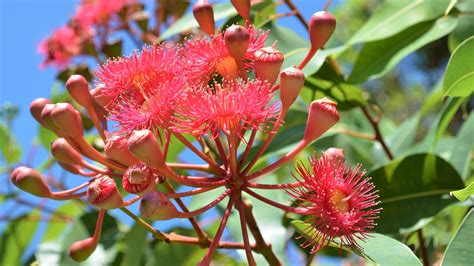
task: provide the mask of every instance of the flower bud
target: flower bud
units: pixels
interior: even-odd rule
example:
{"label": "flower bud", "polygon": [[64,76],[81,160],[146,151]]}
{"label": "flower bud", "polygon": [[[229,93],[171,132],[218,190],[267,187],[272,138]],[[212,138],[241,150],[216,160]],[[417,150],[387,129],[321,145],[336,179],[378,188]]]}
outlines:
{"label": "flower bud", "polygon": [[235,79],[239,76],[239,72],[237,63],[234,58],[230,57],[225,57],[217,62],[215,68],[216,66],[216,69],[219,73],[224,79],[231,80]]}
{"label": "flower bud", "polygon": [[313,14],[310,20],[309,25],[309,32],[311,45],[313,49],[317,50],[323,47],[327,42],[332,35],[335,29],[336,25],[336,20],[334,16],[329,13],[325,11],[320,11]]}
{"label": "flower bud", "polygon": [[251,3],[250,5],[250,0],[232,0],[230,1],[241,17],[245,19],[243,20],[250,21],[250,9]]}
{"label": "flower bud", "polygon": [[232,25],[226,29],[224,36],[225,44],[230,55],[234,58],[239,61],[243,60],[247,51],[249,44],[250,36],[249,32],[246,28],[239,25]]}
{"label": "flower bud", "polygon": [[306,127],[303,139],[309,142],[316,140],[318,138],[328,130],[335,124],[339,121],[339,115],[336,108],[336,103],[331,101],[326,98],[321,98],[323,99],[313,101],[310,106]]}
{"label": "flower bud", "polygon": [[113,97],[108,96],[104,95],[103,91],[105,87],[105,85],[104,84],[100,84],[94,88],[91,92],[91,96],[100,107],[105,108],[113,99]]}
{"label": "flower bud", "polygon": [[58,136],[66,136],[66,133],[61,130],[54,122],[51,115],[53,108],[54,110],[55,104],[46,104],[43,108],[41,114],[41,118],[42,120],[45,124],[48,129],[49,129]]}
{"label": "flower bud", "polygon": [[164,157],[160,146],[153,132],[147,129],[142,130],[137,130],[133,131],[130,137],[127,142],[128,148],[131,153],[138,159],[148,165],[155,168],[159,169],[165,165]]}
{"label": "flower bud", "polygon": [[67,164],[74,165],[78,163],[83,161],[81,154],[74,149],[67,140],[63,138],[60,138],[51,143],[51,152],[54,158],[59,161]]}
{"label": "flower bud", "polygon": [[111,178],[107,176],[103,176],[94,180],[89,186],[87,190],[87,199],[90,204],[99,208],[104,209],[112,209],[121,207],[123,204],[123,200],[121,195],[117,188],[115,181]]}
{"label": "flower bud", "polygon": [[156,191],[152,191],[144,196],[140,203],[140,212],[143,217],[153,220],[167,220],[179,217],[180,214],[172,203],[163,193]]}
{"label": "flower bud", "polygon": [[83,240],[79,241],[78,241],[72,244],[69,249],[69,255],[73,260],[77,262],[81,262],[85,260],[90,257],[90,256],[95,250],[97,246],[97,239],[93,238],[94,237],[90,237]]}
{"label": "flower bud", "polygon": [[62,162],[58,161],[58,164],[65,170],[69,172],[77,175],[81,175],[83,173],[82,171],[82,167],[78,165],[74,164],[69,164]]}
{"label": "flower bud", "polygon": [[38,98],[34,100],[33,100],[30,105],[30,112],[31,114],[35,119],[37,121],[42,125],[45,127],[47,127],[47,126],[44,122],[41,117],[41,114],[43,109],[46,104],[50,104],[50,102],[48,99],[42,98]]}
{"label": "flower bud", "polygon": [[341,163],[345,161],[345,157],[344,150],[342,149],[332,147],[323,152],[322,157],[327,158],[327,159],[332,161],[333,160],[338,162]]}
{"label": "flower bud", "polygon": [[92,98],[89,89],[89,84],[88,82],[83,76],[79,75],[73,75],[68,78],[68,79],[66,83],[66,87],[68,91],[72,98],[78,102],[81,106],[88,107],[92,106]]}
{"label": "flower bud", "polygon": [[81,116],[79,112],[69,103],[57,103],[51,112],[51,117],[56,126],[68,136],[74,138],[78,138],[83,136],[83,126]]}
{"label": "flower bud", "polygon": [[143,195],[151,191],[156,185],[155,181],[155,177],[151,169],[146,165],[142,163],[138,163],[131,166],[126,170],[123,176],[122,180],[122,184],[125,191],[132,194]]}
{"label": "flower bud", "polygon": [[52,196],[52,194],[49,188],[41,174],[35,170],[31,168],[24,166],[20,166],[13,170],[11,174],[11,180],[13,184],[24,191],[29,193],[38,197],[48,198]]}
{"label": "flower bud", "polygon": [[209,4],[207,0],[201,0],[196,3],[193,7],[193,15],[203,31],[210,35],[214,34],[215,28],[215,22],[214,18],[213,9],[211,5]]}
{"label": "flower bud", "polygon": [[285,69],[281,71],[280,76],[280,97],[282,104],[282,108],[287,111],[296,99],[304,85],[305,77],[304,73],[298,68],[294,66]]}
{"label": "flower bud", "polygon": [[107,157],[120,163],[127,166],[138,163],[140,162],[132,155],[128,149],[127,145],[127,141],[125,138],[118,136],[112,136],[107,139],[104,149],[104,153],[108,156]]}
{"label": "flower bud", "polygon": [[284,60],[284,55],[273,46],[269,46],[271,47],[266,47],[256,51],[254,55],[254,66],[256,77],[263,80],[267,80],[272,86],[277,79],[282,65]]}

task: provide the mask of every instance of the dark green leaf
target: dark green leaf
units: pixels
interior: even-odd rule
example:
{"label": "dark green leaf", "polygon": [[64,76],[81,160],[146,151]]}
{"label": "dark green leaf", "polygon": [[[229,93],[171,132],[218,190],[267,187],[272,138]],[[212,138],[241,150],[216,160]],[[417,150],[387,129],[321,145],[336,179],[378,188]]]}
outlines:
{"label": "dark green leaf", "polygon": [[396,234],[400,229],[410,227],[417,223],[420,219],[433,216],[446,206],[453,202],[447,194],[451,191],[463,188],[464,184],[456,171],[448,162],[437,156],[430,154],[416,154],[405,158],[393,161],[368,173],[367,176],[371,176],[375,185],[379,191],[382,209],[376,232]]}
{"label": "dark green leaf", "polygon": [[360,83],[370,79],[378,78],[384,75],[406,56],[427,44],[440,38],[451,32],[455,27],[457,23],[457,19],[452,17],[442,18],[435,21],[429,21],[420,23],[410,27],[392,37],[378,41],[366,43],[362,49],[356,61],[349,79],[349,83]]}
{"label": "dark green leaf", "polygon": [[125,236],[124,243],[124,257],[122,265],[142,265],[142,258],[144,254],[143,250],[144,251],[146,243],[146,238],[148,231],[144,227],[137,223],[132,226],[132,227],[129,231]]}
{"label": "dark green leaf", "polygon": [[448,6],[450,0],[427,1],[417,0],[415,1],[387,1],[377,10],[373,14],[360,30],[349,40],[349,44],[351,44],[381,40],[395,35],[416,24],[423,22],[432,20],[437,18],[444,14],[444,12]]}
{"label": "dark green leaf", "polygon": [[451,241],[448,246],[443,258],[442,265],[470,265],[474,260],[474,254],[472,251],[472,241],[474,238],[474,211],[472,208],[465,218],[458,230],[456,234]]}
{"label": "dark green leaf", "polygon": [[459,97],[465,97],[470,95],[474,90],[474,53],[473,55],[474,47],[474,35],[461,43],[454,51],[448,63],[443,84],[443,90],[444,96]]}
{"label": "dark green leaf", "polygon": [[122,54],[122,40],[116,40],[118,41],[113,41],[108,43],[104,46],[103,51],[108,58],[113,58],[120,57]]}
{"label": "dark green leaf", "polygon": [[471,184],[465,188],[464,188],[460,190],[453,191],[452,190],[451,195],[461,201],[463,201],[472,196],[474,196],[474,182],[471,182]]}

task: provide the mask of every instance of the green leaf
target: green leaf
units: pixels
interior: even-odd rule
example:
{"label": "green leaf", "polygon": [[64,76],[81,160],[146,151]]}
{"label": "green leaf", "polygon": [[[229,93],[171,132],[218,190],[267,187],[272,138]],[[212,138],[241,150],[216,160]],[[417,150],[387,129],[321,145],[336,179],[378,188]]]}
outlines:
{"label": "green leaf", "polygon": [[12,164],[16,163],[21,159],[22,151],[21,147],[17,142],[14,136],[10,130],[2,123],[0,123],[0,144],[1,156],[6,163],[8,164]]}
{"label": "green leaf", "polygon": [[[170,26],[167,30],[162,33],[158,39],[158,41],[164,40],[176,34],[178,34],[199,26],[192,13],[191,12],[183,16]],[[233,6],[229,3],[219,3],[214,5],[213,4],[214,17],[216,21],[233,16],[237,14],[237,12]]]}
{"label": "green leaf", "polygon": [[474,133],[474,115],[472,112],[466,121],[462,125],[457,135],[455,143],[452,147],[452,151],[451,155],[449,159],[450,163],[454,166],[463,179],[466,180],[469,176],[471,170],[470,168],[470,164],[474,147],[474,143],[473,139]]}
{"label": "green leaf", "polygon": [[465,201],[468,198],[474,195],[474,182],[471,182],[471,184],[465,188],[460,190],[452,191],[450,194],[454,197],[461,201]]}
{"label": "green leaf", "polygon": [[[374,233],[365,240],[356,240],[362,249],[358,249],[354,247],[341,245],[339,239],[335,239],[334,242],[330,242],[329,246],[336,248],[341,248],[352,252],[362,257],[379,265],[422,265],[418,259],[408,247],[402,243],[396,240],[381,234]],[[298,232],[306,238],[310,239],[315,235],[316,231],[310,224],[297,220],[291,222]]]}
{"label": "green leaf", "polygon": [[108,58],[113,58],[120,57],[122,54],[122,40],[118,40],[107,43],[104,47],[103,50],[103,51]]}
{"label": "green leaf", "polygon": [[[72,221],[70,223],[66,220],[63,222],[52,222],[48,223],[42,239],[42,242],[52,241],[58,238]],[[82,209],[78,205],[77,203],[73,202],[68,202],[57,208],[54,214],[57,216],[63,217],[66,216],[71,218],[75,218],[82,213]]]}
{"label": "green leaf", "polygon": [[36,141],[37,142],[42,145],[45,149],[49,151],[52,142],[57,139],[57,136],[52,132],[41,125],[38,125],[38,133]]}
{"label": "green leaf", "polygon": [[458,46],[460,44],[465,40],[470,37],[474,35],[474,21],[471,16],[466,14],[467,15],[459,15],[458,18],[459,21],[457,26],[451,34],[449,35],[448,40],[448,46],[450,51],[453,52]]}
{"label": "green leaf", "polygon": [[12,221],[8,224],[4,230],[0,240],[0,265],[22,265],[21,258],[24,252],[29,245],[35,234],[39,219],[41,215],[36,209],[35,211],[20,217]]}
{"label": "green leaf", "polygon": [[356,34],[350,39],[348,43],[351,44],[374,41],[384,39],[395,35],[416,24],[438,18],[443,14],[449,4],[449,0],[435,1],[429,1],[417,0],[415,1],[386,1],[380,8],[376,10],[370,18]]}
{"label": "green leaf", "polygon": [[450,191],[460,189],[465,187],[459,175],[453,167],[443,159],[432,154],[417,154],[393,161],[370,172],[366,176],[371,176],[374,184],[379,191],[382,210],[378,221],[377,232],[394,234],[399,232],[400,228],[407,228],[412,226],[417,223],[420,219],[433,216],[446,206],[453,202],[447,195]]}
{"label": "green leaf", "polygon": [[474,90],[474,57],[473,53],[474,49],[474,35],[461,43],[454,51],[448,63],[443,84],[443,90],[444,96],[459,97],[465,97],[470,95]]}
{"label": "green leaf", "polygon": [[146,243],[146,239],[148,231],[140,224],[136,223],[132,227],[129,231],[125,236],[124,246],[124,257],[122,265],[142,265],[142,258],[144,254],[143,250],[145,249]]}
{"label": "green leaf", "polygon": [[408,119],[398,126],[396,130],[392,131],[392,133],[386,137],[387,144],[392,152],[396,157],[404,153],[413,143],[415,139],[416,135],[417,128],[420,120],[420,115],[417,113],[412,117]]}
{"label": "green leaf", "polygon": [[474,260],[474,254],[472,251],[472,241],[474,238],[474,211],[472,208],[465,218],[458,230],[456,234],[451,241],[448,246],[445,253],[442,261],[442,265],[471,265]]}
{"label": "green leaf", "polygon": [[351,74],[349,78],[349,83],[360,83],[370,79],[378,78],[384,75],[406,56],[427,44],[440,38],[451,32],[455,27],[457,23],[457,19],[452,17],[442,18],[435,21],[428,21],[417,24],[389,38],[377,41],[366,43],[362,49],[355,63]]}

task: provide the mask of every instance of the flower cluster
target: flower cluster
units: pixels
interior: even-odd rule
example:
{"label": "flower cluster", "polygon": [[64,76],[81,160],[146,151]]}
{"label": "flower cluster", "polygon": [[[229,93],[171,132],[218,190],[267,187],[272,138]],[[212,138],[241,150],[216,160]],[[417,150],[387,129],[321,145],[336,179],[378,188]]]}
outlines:
{"label": "flower cluster", "polygon": [[[308,216],[317,232],[308,242],[316,250],[339,237],[344,245],[357,245],[356,238],[363,239],[373,228],[378,209],[373,209],[377,204],[377,192],[359,167],[352,169],[344,163],[344,156],[339,150],[328,150],[322,158],[310,160],[312,172],[301,164],[297,166],[298,182],[282,184],[264,184],[252,182],[255,178],[266,175],[294,157],[338,122],[339,118],[335,103],[325,98],[313,101],[308,107],[308,115],[304,137],[294,148],[281,158],[255,172],[254,167],[272,141],[303,86],[305,77],[301,70],[321,46],[321,37],[327,41],[333,31],[326,25],[336,25],[331,14],[318,12],[311,19],[312,48],[299,67],[294,66],[281,70],[284,59],[275,44],[264,48],[268,33],[250,26],[248,1],[232,1],[246,22],[244,26],[232,25],[223,32],[215,32],[211,6],[205,1],[199,1],[192,10],[201,27],[211,36],[189,39],[177,46],[163,45],[145,46],[141,52],[108,61],[97,70],[95,88],[90,90],[88,81],[83,76],[73,75],[67,80],[66,87],[72,98],[86,110],[105,145],[103,152],[92,147],[85,139],[80,112],[68,103],[53,103],[43,97],[32,102],[30,111],[37,121],[59,137],[51,145],[52,154],[62,167],[72,173],[89,178],[84,184],[66,191],[53,192],[39,172],[27,167],[18,167],[12,174],[13,184],[36,196],[60,200],[84,197],[91,205],[100,209],[96,230],[92,237],[75,243],[70,247],[70,254],[76,260],[84,260],[93,252],[99,239],[103,216],[106,210],[126,207],[139,201],[141,216],[154,220],[188,218],[199,235],[198,243],[210,246],[200,265],[209,265],[217,247],[233,207],[239,210],[246,253],[250,266],[255,264],[247,233],[244,195],[248,195],[280,209]],[[84,1],[78,16],[81,25],[102,24],[130,0],[105,4],[100,1]],[[230,199],[220,225],[213,239],[207,239],[194,218],[215,206],[226,198]],[[203,164],[194,164],[170,162],[167,158],[169,148],[175,141],[183,144],[200,158]],[[225,189],[221,195],[201,208],[189,212],[181,198],[204,193],[219,188]],[[284,189],[298,200],[299,207],[287,206],[264,197],[253,191],[257,189]],[[191,188],[187,191],[178,193],[173,188],[174,182]],[[177,236],[161,234],[162,239],[172,242]],[[126,201],[119,187],[133,196]],[[192,169],[198,176],[182,175]],[[317,23],[323,23],[323,32],[317,30]],[[157,186],[161,186],[169,192],[158,192]],[[201,149],[189,140],[194,137]],[[108,129],[109,122],[118,128]],[[93,164],[83,158],[88,158],[99,164]],[[180,210],[174,206],[173,200],[179,205]],[[262,139],[258,149],[255,144]]]}

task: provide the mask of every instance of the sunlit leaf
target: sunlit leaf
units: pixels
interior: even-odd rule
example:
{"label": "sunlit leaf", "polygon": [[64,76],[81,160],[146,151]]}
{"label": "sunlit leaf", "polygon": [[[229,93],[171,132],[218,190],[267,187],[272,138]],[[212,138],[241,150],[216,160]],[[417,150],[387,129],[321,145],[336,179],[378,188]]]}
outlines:
{"label": "sunlit leaf", "polygon": [[474,195],[474,182],[471,182],[471,184],[465,188],[460,190],[452,191],[451,194],[453,196],[458,199],[458,200],[463,201],[470,197]]}
{"label": "sunlit leaf", "polygon": [[472,241],[474,238],[474,211],[472,208],[465,218],[458,230],[456,234],[451,241],[448,246],[445,253],[442,261],[442,265],[470,265],[474,260],[474,254],[472,251]]}
{"label": "sunlit leaf", "polygon": [[474,92],[474,53],[473,55],[474,47],[474,35],[461,43],[454,51],[448,63],[443,84],[443,91],[445,96],[457,97],[463,97],[468,96]]}

